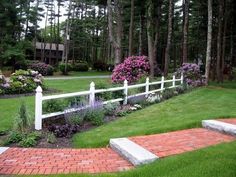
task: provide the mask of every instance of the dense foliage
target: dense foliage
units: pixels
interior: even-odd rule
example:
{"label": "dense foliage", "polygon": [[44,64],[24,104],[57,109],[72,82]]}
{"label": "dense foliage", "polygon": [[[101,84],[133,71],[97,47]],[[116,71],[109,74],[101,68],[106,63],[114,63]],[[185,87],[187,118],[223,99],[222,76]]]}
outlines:
{"label": "dense foliage", "polygon": [[90,70],[89,69],[88,63],[84,62],[78,62],[72,65],[72,71],[76,71],[83,72]]}
{"label": "dense foliage", "polygon": [[115,83],[123,83],[125,79],[126,80],[130,83],[132,83],[139,80],[141,78],[146,75],[148,75],[150,69],[150,65],[147,57],[145,56],[133,56],[125,59],[124,62],[116,66],[112,74],[112,82]]}
{"label": "dense foliage", "polygon": [[29,70],[17,70],[16,72],[12,74],[9,81],[8,82],[2,74],[0,74],[0,94],[15,94],[28,93],[32,93],[39,85],[43,87],[44,88],[43,78],[41,74],[40,75],[37,71]]}
{"label": "dense foliage", "polygon": [[36,71],[37,71],[44,76],[49,76],[53,75],[53,73],[54,69],[51,65],[40,62],[31,62],[33,63],[29,64],[28,68],[33,70]]}
{"label": "dense foliage", "polygon": [[195,87],[204,85],[205,83],[205,81],[201,74],[200,69],[200,68],[197,64],[187,63],[183,63],[182,67],[179,68],[178,73],[183,73],[184,79],[184,80],[188,85],[193,86]]}

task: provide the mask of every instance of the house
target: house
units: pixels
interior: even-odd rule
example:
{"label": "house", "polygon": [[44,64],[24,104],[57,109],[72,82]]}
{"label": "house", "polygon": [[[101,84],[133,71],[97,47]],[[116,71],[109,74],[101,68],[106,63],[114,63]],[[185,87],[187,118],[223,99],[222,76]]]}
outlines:
{"label": "house", "polygon": [[55,65],[62,60],[63,53],[64,49],[64,45],[62,44],[58,44],[58,51],[57,48],[57,44],[53,43],[48,43],[36,42],[36,59],[51,65]]}

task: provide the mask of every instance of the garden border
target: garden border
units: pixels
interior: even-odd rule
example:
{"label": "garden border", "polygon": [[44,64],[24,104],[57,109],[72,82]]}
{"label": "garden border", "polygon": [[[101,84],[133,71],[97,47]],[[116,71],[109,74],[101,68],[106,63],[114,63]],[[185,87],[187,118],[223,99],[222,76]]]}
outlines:
{"label": "garden border", "polygon": [[[158,92],[162,92],[166,89],[164,84],[167,83],[171,83],[172,81],[172,86],[166,88],[174,88],[178,87],[183,84],[183,74],[180,75],[182,76],[178,79],[177,80],[174,74],[172,80],[165,80],[164,76],[162,76],[161,81],[150,82],[148,77],[146,78],[146,82],[141,84],[132,85],[128,85],[128,81],[126,80],[124,81],[124,85],[120,87],[116,87],[105,89],[100,89],[96,90],[95,87],[95,83],[91,81],[90,88],[88,91],[84,91],[64,94],[47,96],[43,96],[42,91],[44,91],[42,89],[39,85],[36,90],[35,101],[35,129],[37,130],[41,130],[42,128],[42,120],[45,119],[65,114],[65,113],[79,111],[79,110],[94,106],[96,99],[95,94],[99,93],[110,92],[119,91],[123,90],[124,96],[125,97],[121,98],[109,100],[102,102],[102,104],[106,104],[111,103],[123,101],[123,104],[126,105],[128,101],[128,99],[139,96],[143,96],[143,95],[147,96],[150,94]],[[43,101],[56,99],[72,97],[81,96],[85,96],[88,95],[89,97],[89,104],[82,108],[72,108],[68,110],[64,111],[51,113],[47,114],[43,114],[42,109],[43,105]],[[145,91],[144,92],[133,95],[128,96],[128,93],[129,89],[137,88],[141,88],[139,87],[145,87]],[[152,90],[151,91],[149,87],[153,85],[160,85],[160,89]],[[176,85],[176,82],[180,82],[180,85]]]}

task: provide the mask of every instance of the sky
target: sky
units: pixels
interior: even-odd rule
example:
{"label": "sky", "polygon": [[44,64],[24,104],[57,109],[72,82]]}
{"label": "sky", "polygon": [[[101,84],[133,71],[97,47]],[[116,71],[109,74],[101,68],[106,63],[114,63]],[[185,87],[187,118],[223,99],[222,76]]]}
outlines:
{"label": "sky", "polygon": [[[69,5],[68,1],[66,1],[64,5],[60,7],[61,14],[64,14],[60,18],[60,22],[61,22],[65,21],[67,17],[64,15],[65,13],[66,15],[66,9],[67,9]],[[45,26],[45,20],[47,19],[43,18],[42,21],[39,22],[39,24],[40,28],[44,28]],[[178,6],[182,5],[182,1],[184,0],[179,0],[176,5]],[[56,11],[57,14],[57,3],[58,2],[54,1],[54,4]],[[46,17],[46,7],[44,7],[44,17]],[[49,25],[49,23],[46,24]]]}
{"label": "sky", "polygon": [[[61,22],[65,21],[67,17],[63,14],[66,14],[66,9],[68,8],[69,4],[66,0],[66,2],[62,7],[61,5],[60,9],[62,16],[60,18],[60,22]],[[41,19],[43,20],[39,22],[39,26],[40,28],[44,28],[45,27],[46,13],[47,10],[45,6],[44,9],[44,14],[43,12],[44,18]],[[59,12],[57,11],[58,9],[57,3],[55,0],[54,3],[56,14]],[[46,24],[49,25],[49,23]]]}

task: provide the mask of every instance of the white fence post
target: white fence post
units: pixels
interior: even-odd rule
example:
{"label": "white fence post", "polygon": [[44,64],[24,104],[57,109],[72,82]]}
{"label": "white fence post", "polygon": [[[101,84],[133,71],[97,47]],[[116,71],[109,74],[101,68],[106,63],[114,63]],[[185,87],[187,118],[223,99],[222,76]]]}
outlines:
{"label": "white fence post", "polygon": [[41,130],[42,128],[42,95],[43,97],[42,93],[42,89],[39,85],[36,90],[35,105],[35,129],[37,130]]}
{"label": "white fence post", "polygon": [[91,82],[90,87],[89,103],[89,104],[91,107],[94,106],[95,100],[95,83],[93,82]]}
{"label": "white fence post", "polygon": [[175,87],[176,83],[175,85],[175,75],[173,75],[173,78],[172,87]]}
{"label": "white fence post", "polygon": [[124,100],[123,104],[126,105],[128,101],[128,82],[126,79],[124,82]]}
{"label": "white fence post", "polygon": [[146,80],[146,89],[145,87],[146,97],[147,97],[149,93],[149,77],[147,77]]}
{"label": "white fence post", "polygon": [[163,92],[164,88],[164,76],[162,76],[161,81],[161,94]]}
{"label": "white fence post", "polygon": [[184,80],[183,76],[183,73],[181,73],[181,86],[183,83],[183,78]]}

